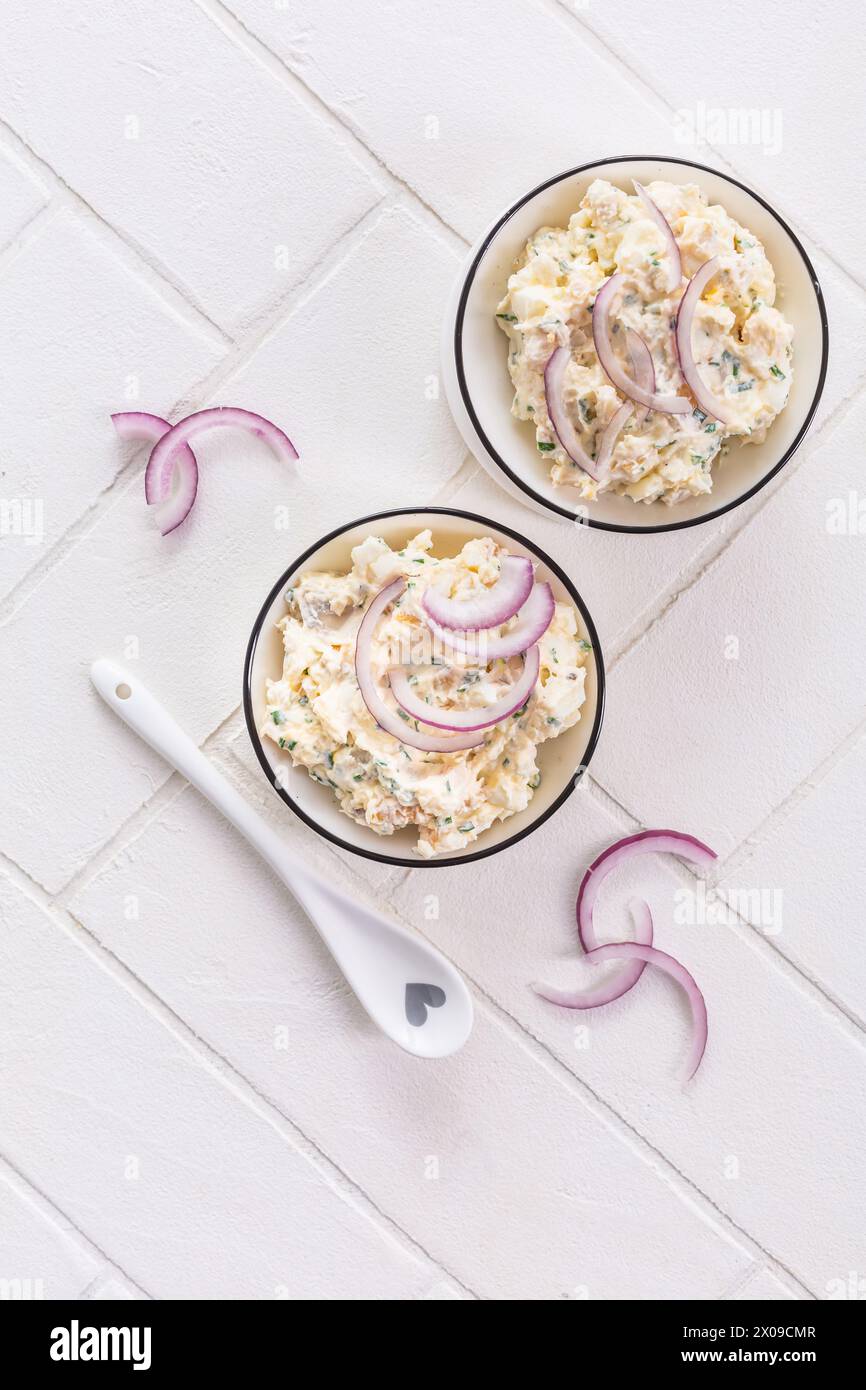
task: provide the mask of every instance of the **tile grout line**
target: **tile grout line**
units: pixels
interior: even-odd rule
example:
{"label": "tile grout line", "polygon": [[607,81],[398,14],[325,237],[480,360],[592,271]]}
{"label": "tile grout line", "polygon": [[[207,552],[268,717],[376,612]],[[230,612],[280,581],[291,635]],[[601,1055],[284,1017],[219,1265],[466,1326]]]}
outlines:
{"label": "tile grout line", "polygon": [[371,147],[345,114],[335,109],[306,82],[302,75],[255,33],[221,0],[193,0],[197,6],[218,29],[244,53],[278,80],[286,84],[296,97],[303,95],[304,104],[317,114],[322,123],[334,134],[348,135],[352,143],[352,152],[361,159],[365,166],[370,166],[393,187],[402,190],[431,217],[449,244],[456,238],[464,250],[469,244],[465,237],[455,228]]}
{"label": "tile grout line", "polygon": [[[11,139],[13,149],[23,153],[30,167],[34,167],[53,192],[49,205],[72,207],[82,214],[123,247],[126,253],[134,255],[138,263],[138,271],[144,284],[178,312],[177,299],[185,306],[189,327],[201,334],[208,340],[224,346],[232,341],[230,336],[213,320],[188,288],[173,279],[171,271],[127,232],[119,230],[54,169],[15,129],[5,118],[0,117],[0,136],[5,134],[7,150]],[[155,276],[156,284],[150,282]]]}
{"label": "tile grout line", "polygon": [[817,450],[825,447],[830,437],[866,395],[866,377],[860,379],[851,395],[842,400],[814,434],[810,436],[779,476],[763,489],[759,505],[730,530],[720,548],[707,555],[710,542],[696,554],[697,567],[688,573],[687,578],[673,589],[661,596],[661,606],[651,614],[645,626],[625,639],[608,664],[610,672],[643,643],[657,625],[683,596],[691,591],[727,552],[734,542],[754,524],[773,500],[809,462]]}
{"label": "tile grout line", "polygon": [[672,584],[655,596],[634,622],[624,629],[610,645],[607,667],[610,672],[648,637],[682,596],[697,586],[704,576],[763,513],[768,506],[811,460],[817,450],[822,448],[866,392],[866,373],[855,385],[850,395],[841,400],[816,431],[808,435],[795,456],[776,478],[772,479],[762,490],[753,510],[742,509],[736,514],[730,512],[728,528],[722,529],[716,545],[713,535],[698,549]]}
{"label": "tile grout line", "polygon": [[371,1226],[382,1240],[389,1241],[454,1284],[472,1299],[480,1298],[474,1290],[380,1207],[362,1186],[289,1116],[201,1035],[118,956],[95,937],[88,927],[50,896],[31,877],[7,860],[0,858],[0,873],[39,910],[44,918],[145,1011],[155,1023],[169,1033],[215,1081],[233,1094],[236,1100],[261,1119],[318,1174],[319,1179]]}
{"label": "tile grout line", "polygon": [[[87,1253],[102,1267],[85,1288],[90,1289],[96,1281],[104,1281],[109,1273],[119,1277],[133,1289],[148,1299],[154,1298],[141,1284],[130,1276],[117,1261],[111,1257],[65,1212],[14,1163],[0,1150],[0,1180],[4,1180],[22,1202],[30,1202],[39,1213],[42,1219],[50,1222],[63,1238]],[[86,1297],[86,1290],[76,1296],[80,1299]]]}
{"label": "tile grout line", "polygon": [[47,229],[60,213],[61,205],[59,201],[49,198],[40,207],[0,248],[0,277],[5,276],[7,270],[11,269],[19,258],[42,234],[43,230]]}
{"label": "tile grout line", "polygon": [[783,823],[799,804],[804,804],[810,792],[815,789],[841,764],[853,753],[866,732],[866,717],[863,717],[826,757],[814,766],[806,775],[765,817],[757,827],[738,844],[724,862],[722,879],[731,871],[738,872],[775,834],[776,821]]}
{"label": "tile grout line", "polygon": [[[763,1273],[768,1273],[772,1275],[784,1285],[789,1292],[794,1292],[785,1281],[779,1279],[779,1275],[765,1264],[756,1263],[750,1269],[745,1272],[742,1278],[735,1280],[732,1284],[720,1297],[717,1301],[738,1301],[758,1278]],[[810,1293],[808,1298],[812,1301],[817,1301],[816,1296]],[[797,1293],[801,1291],[798,1286]]]}

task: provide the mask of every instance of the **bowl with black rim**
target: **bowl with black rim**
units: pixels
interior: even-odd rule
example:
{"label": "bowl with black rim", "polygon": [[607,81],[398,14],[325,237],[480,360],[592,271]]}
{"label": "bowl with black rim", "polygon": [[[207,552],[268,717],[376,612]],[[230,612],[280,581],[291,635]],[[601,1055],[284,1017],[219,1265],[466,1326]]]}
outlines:
{"label": "bowl with black rim", "polygon": [[[733,178],[695,162],[673,158],[621,156],[584,165],[549,178],[499,215],[473,248],[456,283],[443,326],[442,355],[444,384],[451,411],[468,447],[497,483],[533,509],[602,530],[645,533],[677,530],[717,518],[756,494],[792,457],[809,428],[824,388],[830,337],[823,297],[813,266],[796,235],[764,198]],[[712,466],[713,488],[710,494],[668,506],[660,500],[647,504],[609,493],[584,503],[572,487],[555,485],[549,475],[549,460],[537,449],[533,427],[511,415],[513,388],[507,366],[507,344],[496,321],[496,309],[506,291],[508,278],[529,237],[542,226],[566,226],[593,179],[602,178],[631,193],[633,179],[645,184],[657,179],[678,183],[697,183],[712,203],[720,203],[732,217],[758,235],[776,274],[776,306],[793,326],[793,379],[788,402],[759,445],[731,440],[727,455]]]}
{"label": "bowl with black rim", "polygon": [[[575,584],[555,562],[526,537],[503,524],[474,513],[439,507],[400,509],[367,516],[338,527],[299,555],[271,587],[255,619],[247,648],[243,679],[243,705],[249,737],[262,771],[279,797],[303,822],[333,844],[379,863],[412,867],[437,867],[471,863],[499,852],[520,841],[550,817],[568,798],[588,765],[598,741],[603,717],[605,680],[602,651],[594,622]],[[526,809],[490,826],[467,850],[426,859],[414,853],[416,833],[412,826],[384,836],[342,812],[332,789],[315,782],[304,767],[294,767],[289,754],[260,732],[267,720],[266,681],[281,676],[283,661],[282,636],[276,625],[286,613],[285,592],[304,572],[321,570],[345,574],[351,567],[351,550],[370,535],[381,536],[392,549],[401,549],[409,539],[429,527],[433,536],[432,553],[439,558],[456,554],[469,539],[489,536],[511,553],[529,556],[536,566],[536,580],[549,582],[557,600],[572,604],[577,612],[578,635],[591,645],[586,664],[586,697],[578,723],[538,746],[537,762],[543,777]]]}

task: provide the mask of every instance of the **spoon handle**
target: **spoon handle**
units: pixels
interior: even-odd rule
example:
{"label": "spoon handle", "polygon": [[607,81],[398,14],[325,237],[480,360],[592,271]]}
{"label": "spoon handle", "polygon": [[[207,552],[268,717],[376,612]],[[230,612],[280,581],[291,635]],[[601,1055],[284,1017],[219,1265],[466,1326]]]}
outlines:
{"label": "spoon handle", "polygon": [[350,898],[337,887],[313,874],[212,764],[141,681],[105,657],[94,662],[90,674],[95,689],[120,718],[206,797],[258,851],[302,906],[365,1010],[384,1032],[400,1046],[418,1056],[447,1056],[464,1043],[472,1027],[472,1000],[461,977],[437,950],[402,926]]}
{"label": "spoon handle", "polygon": [[297,892],[310,873],[292,854],[281,839],[215,767],[140,680],[130,675],[110,659],[102,658],[93,663],[90,674],[93,686],[114,712],[166,761],[177,770],[211,802],[259,851],[271,867],[293,892]]}

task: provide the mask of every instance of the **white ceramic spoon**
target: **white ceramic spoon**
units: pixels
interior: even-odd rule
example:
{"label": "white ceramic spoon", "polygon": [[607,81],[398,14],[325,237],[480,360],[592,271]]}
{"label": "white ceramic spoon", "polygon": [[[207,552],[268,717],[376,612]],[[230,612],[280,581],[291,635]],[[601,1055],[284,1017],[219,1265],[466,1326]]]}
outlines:
{"label": "white ceramic spoon", "polygon": [[91,681],[100,695],[118,716],[205,796],[259,852],[304,908],[367,1013],[389,1038],[411,1054],[424,1057],[444,1057],[457,1051],[470,1035],[473,1018],[472,999],[461,976],[445,958],[421,938],[372,911],[313,874],[214,767],[136,676],[131,676],[110,659],[98,659],[91,667]]}

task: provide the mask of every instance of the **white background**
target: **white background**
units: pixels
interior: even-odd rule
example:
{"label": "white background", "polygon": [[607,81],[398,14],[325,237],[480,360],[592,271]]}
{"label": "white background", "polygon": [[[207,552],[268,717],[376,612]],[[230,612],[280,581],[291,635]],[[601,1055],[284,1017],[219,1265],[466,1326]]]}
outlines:
{"label": "white background", "polygon": [[[573,1299],[864,1297],[864,705],[863,364],[863,29],[828,0],[740,7],[529,0],[386,4],[325,0],[181,0],[129,3],[7,3],[0,89],[0,384],[3,498],[42,501],[45,538],[0,540],[0,620],[3,626],[0,833],[0,1277],[44,1296]],[[661,537],[578,533],[512,503],[469,458],[436,391],[440,314],[467,245],[510,199],[562,168],[616,154],[680,154],[733,171],[769,199],[805,240],[829,304],[832,364],[819,414],[804,447],[771,487],[720,522]],[[589,783],[537,835],[474,869],[394,871],[334,851],[290,817],[254,765],[238,707],[244,642],[263,595],[295,554],[333,526],[375,508],[450,502],[522,528],[570,570],[599,625],[608,665],[609,710]],[[366,1020],[298,910],[236,835],[97,701],[85,672],[102,653],[132,664],[283,836],[326,873],[428,935],[466,971],[478,1006],[474,1036],[457,1058],[427,1065],[399,1053]],[[688,1089],[677,1085],[689,1024],[675,987],[648,972],[629,998],[586,1019],[540,1004],[527,987],[538,975],[581,983],[572,907],[582,868],[618,834],[660,822],[704,836],[721,852],[718,893],[734,903],[721,924],[682,921],[693,878],[681,864],[650,860],[606,888],[600,914],[608,937],[625,930],[625,891],[638,887],[653,902],[660,944],[680,956],[705,988],[712,1030],[704,1066]],[[173,417],[213,402],[260,408],[287,428],[303,455],[297,481],[254,441],[214,435],[202,442],[200,498],[187,525],[163,541],[143,506],[143,454],[115,442],[108,413],[137,406]],[[682,110],[699,123],[721,107],[712,146],[682,142]],[[761,112],[767,138],[740,142],[738,119]],[[827,525],[836,503],[852,514],[840,534]]]}

